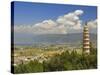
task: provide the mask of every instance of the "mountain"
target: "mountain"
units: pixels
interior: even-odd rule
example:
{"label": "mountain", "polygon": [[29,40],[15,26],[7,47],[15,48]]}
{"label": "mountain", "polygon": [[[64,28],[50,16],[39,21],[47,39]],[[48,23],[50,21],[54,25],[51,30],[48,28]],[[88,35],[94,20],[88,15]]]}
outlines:
{"label": "mountain", "polygon": [[[15,44],[25,45],[26,43],[26,45],[39,44],[61,44],[62,43],[73,44],[73,45],[81,43],[82,41],[83,36],[82,33],[74,33],[72,34],[50,34],[38,35],[34,35],[28,36],[30,35],[26,36],[27,35],[22,36],[18,36],[16,37],[15,35]],[[96,45],[97,41],[97,34],[94,34],[92,33],[91,32],[90,37],[91,42],[94,42]]]}
{"label": "mountain", "polygon": [[[77,44],[77,45],[82,43],[83,39],[83,35],[80,33],[77,33],[73,34],[52,34],[42,35],[38,35],[33,37],[33,42],[37,43],[35,42],[40,43],[53,44],[58,44],[65,43],[73,45]],[[90,34],[90,41],[96,44],[97,42],[96,43],[97,37],[97,35],[95,34]]]}

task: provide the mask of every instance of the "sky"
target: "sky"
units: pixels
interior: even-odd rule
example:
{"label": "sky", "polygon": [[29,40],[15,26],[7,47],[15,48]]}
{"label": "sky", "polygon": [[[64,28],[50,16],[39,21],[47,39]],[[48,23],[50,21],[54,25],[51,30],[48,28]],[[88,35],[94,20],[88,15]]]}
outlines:
{"label": "sky", "polygon": [[85,22],[86,23],[88,21],[89,26],[91,30],[91,32],[95,32],[95,30],[97,26],[97,7],[95,6],[85,6],[75,5],[59,4],[53,4],[41,3],[25,2],[20,2],[16,1],[18,2],[14,2],[14,31],[17,33],[21,33],[38,34],[62,34],[73,33],[80,32]]}
{"label": "sky", "polygon": [[89,28],[90,33],[94,33],[97,34],[97,7],[95,6],[85,6],[75,5],[59,4],[53,4],[41,3],[25,2],[20,2],[16,1],[18,2],[14,2],[14,12],[13,10],[14,14],[13,16],[14,18],[14,43],[17,44],[26,43],[30,43],[32,42],[33,44],[33,37],[37,35],[50,34],[65,34],[65,35],[73,33],[82,33],[83,27],[86,22],[87,22],[87,24]]}
{"label": "sky", "polygon": [[87,21],[89,20],[96,19],[97,17],[97,13],[96,15],[97,11],[97,8],[94,6],[84,6],[76,5],[78,6],[74,5],[59,4],[48,4],[38,3],[24,2],[15,2],[14,9],[14,14],[15,12],[14,18],[15,16],[14,20],[15,18],[15,25],[30,24],[34,24],[38,22],[40,22],[46,19],[52,19],[54,20],[59,16],[63,15],[67,13],[72,12],[78,9],[81,10],[85,11],[84,12],[84,13],[81,17],[81,18],[83,21]]}

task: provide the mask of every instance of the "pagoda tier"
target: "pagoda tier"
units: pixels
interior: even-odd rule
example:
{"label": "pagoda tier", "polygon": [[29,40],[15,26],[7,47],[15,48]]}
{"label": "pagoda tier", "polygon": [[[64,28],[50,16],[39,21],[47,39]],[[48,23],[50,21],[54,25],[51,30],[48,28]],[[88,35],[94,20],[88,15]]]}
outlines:
{"label": "pagoda tier", "polygon": [[87,25],[85,25],[83,31],[83,52],[89,54],[90,52],[90,41],[89,34],[89,30]]}

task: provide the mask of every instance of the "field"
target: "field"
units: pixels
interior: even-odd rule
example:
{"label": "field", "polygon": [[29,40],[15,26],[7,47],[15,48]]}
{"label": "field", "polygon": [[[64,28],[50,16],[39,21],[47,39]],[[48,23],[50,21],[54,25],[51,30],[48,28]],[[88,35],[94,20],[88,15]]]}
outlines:
{"label": "field", "polygon": [[83,55],[82,52],[82,48],[69,47],[64,44],[59,44],[61,45],[53,45],[36,47],[32,46],[16,46],[14,49],[14,53],[12,57],[14,57],[13,64],[12,62],[12,67],[14,67],[14,73],[24,73],[37,72],[41,72],[56,71],[74,70],[85,69],[92,69],[97,68],[97,49],[95,48],[91,49],[91,54],[89,55]]}
{"label": "field", "polygon": [[[48,60],[49,59],[55,55],[58,54],[60,55],[64,52],[68,50],[71,54],[71,50],[72,51],[76,49],[66,47],[66,45],[62,44],[64,45],[51,45],[44,47],[32,47],[18,46],[15,48],[14,47],[15,51],[14,49],[14,55],[13,53],[14,57],[15,61],[14,59],[14,65],[20,64],[21,62],[25,63],[31,60],[33,60],[31,61],[37,60],[42,63],[44,60]],[[82,49],[78,49],[77,47],[76,51],[79,53],[82,53]]]}

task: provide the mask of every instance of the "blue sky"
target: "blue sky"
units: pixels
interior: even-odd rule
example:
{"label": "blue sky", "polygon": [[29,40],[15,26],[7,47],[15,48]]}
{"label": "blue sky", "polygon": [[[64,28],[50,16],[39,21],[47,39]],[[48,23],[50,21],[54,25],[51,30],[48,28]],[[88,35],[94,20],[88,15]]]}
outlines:
{"label": "blue sky", "polygon": [[[89,21],[89,23],[88,23],[91,29],[90,33],[97,33],[97,7],[93,6],[81,6],[77,5],[57,4],[49,4],[41,3],[25,2],[14,2],[14,42],[17,43],[28,43],[33,42],[32,39],[33,41],[33,36],[35,36],[37,34],[65,34],[78,33],[82,33],[82,29],[84,24],[84,22]],[[93,20],[91,21],[88,20]]]}
{"label": "blue sky", "polygon": [[76,10],[83,10],[84,12],[85,13],[81,15],[80,18],[83,22],[90,20],[93,20],[97,18],[97,7],[93,6],[86,6],[74,5],[70,5],[64,4],[66,5],[60,4],[43,4],[39,3],[23,2],[15,2],[14,5],[14,25],[28,25],[35,24],[44,20],[46,20],[50,19],[55,20],[60,16],[61,16],[70,12],[72,12]]}

